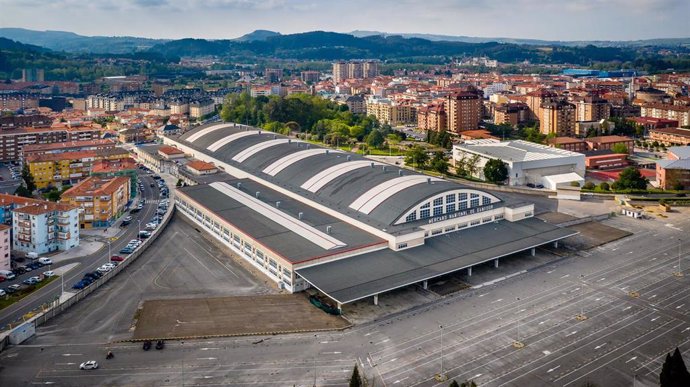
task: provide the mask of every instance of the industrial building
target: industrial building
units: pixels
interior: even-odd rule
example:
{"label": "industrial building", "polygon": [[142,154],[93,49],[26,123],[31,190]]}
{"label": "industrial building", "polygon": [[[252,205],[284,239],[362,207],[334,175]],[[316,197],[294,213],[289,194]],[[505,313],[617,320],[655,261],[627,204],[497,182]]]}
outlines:
{"label": "industrial building", "polygon": [[370,297],[376,302],[380,293],[418,283],[426,287],[427,280],[463,269],[471,273],[472,266],[492,261],[497,265],[501,257],[556,242],[577,233],[534,218],[534,204],[513,201],[485,191],[373,161],[358,155],[325,148],[259,129],[230,123],[214,123],[198,127],[180,136],[164,138],[164,143],[185,152],[185,156],[213,164],[220,172],[204,176],[202,184],[176,189],[175,201],[178,212],[232,250],[284,289],[295,292],[314,287],[333,300],[337,306]]}
{"label": "industrial building", "polygon": [[521,140],[503,141],[489,139],[487,140],[473,140],[453,146],[453,161],[456,163],[464,158],[465,160],[478,157],[477,164],[474,169],[476,178],[484,179],[483,168],[490,159],[499,159],[507,164],[508,172],[508,185],[514,186],[530,184],[541,185],[549,189],[555,190],[559,184],[568,183],[575,181],[583,184],[585,172],[585,155],[580,153]]}

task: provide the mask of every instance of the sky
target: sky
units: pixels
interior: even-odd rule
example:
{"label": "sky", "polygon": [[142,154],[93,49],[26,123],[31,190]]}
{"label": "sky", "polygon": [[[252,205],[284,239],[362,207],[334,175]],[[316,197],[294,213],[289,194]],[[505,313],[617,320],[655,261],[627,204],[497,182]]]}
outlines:
{"label": "sky", "polygon": [[690,37],[690,0],[394,0],[98,0],[0,0],[0,27],[19,27],[28,29],[69,31],[84,35],[131,36],[174,39],[188,37],[214,39],[234,38],[257,29],[266,29],[286,34],[318,30],[341,32],[368,30],[396,33],[419,33],[489,37],[528,38],[550,40],[628,40],[677,37]]}

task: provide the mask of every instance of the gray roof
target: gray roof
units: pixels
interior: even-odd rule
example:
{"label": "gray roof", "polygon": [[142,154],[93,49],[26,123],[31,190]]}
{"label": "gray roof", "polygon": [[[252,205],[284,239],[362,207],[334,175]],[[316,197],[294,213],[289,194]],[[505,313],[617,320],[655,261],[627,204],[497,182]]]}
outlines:
{"label": "gray roof", "polygon": [[[299,212],[303,213],[302,222],[323,232],[331,225],[331,236],[345,243],[346,246],[329,250],[324,249],[293,230],[289,229],[272,219],[268,218],[208,185],[198,185],[179,188],[178,190],[251,237],[256,241],[288,261],[295,264],[375,244],[384,244],[386,247],[388,243],[377,237],[340,220],[268,188],[249,179],[229,179],[223,181],[235,187],[241,182],[240,190],[253,196],[260,191],[260,200],[274,207],[276,202],[280,202],[279,210],[297,220]],[[215,178],[222,176],[228,177],[228,174],[221,174]]]}
{"label": "gray roof", "polygon": [[667,151],[671,152],[676,155],[679,159],[683,159],[690,158],[690,146],[675,146],[673,147],[669,147]]}
{"label": "gray roof", "polygon": [[518,222],[499,221],[427,239],[424,245],[401,251],[383,250],[296,270],[297,274],[328,296],[340,303],[346,303],[439,276],[551,242],[577,234],[577,232],[566,228],[560,228],[535,218],[531,218]]}
{"label": "gray roof", "polygon": [[684,158],[686,159],[674,160],[660,160],[656,163],[661,167],[665,169],[675,169],[690,170],[690,158]]}
{"label": "gray roof", "polygon": [[545,159],[552,159],[576,156],[582,156],[582,154],[521,140],[507,141],[500,142],[493,140],[474,140],[455,146],[459,149],[478,154],[491,158],[499,159],[507,162],[509,161],[516,162],[533,161]]}
{"label": "gray roof", "polygon": [[[433,181],[429,184],[417,184],[393,194],[367,214],[348,208],[361,195],[380,184],[401,176],[422,175],[412,171],[388,165],[384,168],[380,165],[352,170],[334,179],[314,193],[300,186],[319,173],[331,167],[351,161],[369,160],[360,155],[330,150],[328,154],[323,153],[304,158],[289,165],[273,176],[263,172],[264,169],[283,157],[309,149],[326,149],[291,138],[290,144],[286,142],[256,153],[242,162],[231,160],[243,151],[255,145],[278,139],[287,139],[288,137],[265,131],[258,133],[256,128],[229,123],[225,124],[214,123],[198,127],[176,138],[187,145],[219,160],[327,206],[379,229],[386,228],[388,232],[393,233],[417,227],[418,223],[410,223],[396,226],[392,224],[409,209],[429,197],[450,190],[464,188],[459,184],[447,181]],[[207,148],[219,141],[234,135],[238,138],[213,151]],[[253,132],[245,136],[241,136],[242,132]]]}

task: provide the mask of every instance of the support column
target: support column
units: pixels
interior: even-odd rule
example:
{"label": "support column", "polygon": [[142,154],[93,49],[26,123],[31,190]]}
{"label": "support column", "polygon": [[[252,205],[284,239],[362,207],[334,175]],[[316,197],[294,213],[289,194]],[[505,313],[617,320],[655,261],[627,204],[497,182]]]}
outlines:
{"label": "support column", "polygon": [[553,246],[554,248],[558,248],[559,244],[558,241],[554,241],[556,242],[553,242]]}
{"label": "support column", "polygon": [[472,267],[468,267],[467,270],[467,274],[468,276],[472,276]]}
{"label": "support column", "polygon": [[378,294],[376,294],[372,297],[374,297],[373,299],[374,305],[378,306]]}
{"label": "support column", "polygon": [[531,251],[531,256],[535,256],[536,251],[534,247],[532,247],[530,253]]}
{"label": "support column", "polygon": [[343,304],[338,302],[337,304],[337,308],[342,315],[342,308]]}
{"label": "support column", "polygon": [[499,267],[499,259],[495,259],[494,262],[494,267],[497,268]]}
{"label": "support column", "polygon": [[423,289],[426,290],[428,289],[428,281],[426,280],[424,280],[422,284]]}

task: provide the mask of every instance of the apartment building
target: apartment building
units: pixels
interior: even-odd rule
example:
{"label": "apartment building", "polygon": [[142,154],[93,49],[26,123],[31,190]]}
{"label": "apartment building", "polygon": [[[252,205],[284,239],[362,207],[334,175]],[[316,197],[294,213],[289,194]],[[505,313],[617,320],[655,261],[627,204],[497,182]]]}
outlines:
{"label": "apartment building", "polygon": [[494,108],[494,123],[498,125],[503,124],[508,124],[512,126],[516,126],[529,120],[530,114],[529,106],[524,103],[508,103],[499,105]]}
{"label": "apartment building", "polygon": [[47,128],[22,128],[0,131],[0,161],[19,161],[22,155],[22,150],[24,146],[32,144],[43,144],[62,143],[74,141],[84,141],[96,139],[100,138],[100,130],[92,128]]}
{"label": "apartment building", "polygon": [[681,189],[686,190],[690,189],[690,147],[686,146],[680,147],[669,147],[667,159],[663,160],[657,161],[656,166],[656,181],[659,187],[663,189]]}
{"label": "apartment building", "polygon": [[388,99],[371,98],[367,101],[366,108],[367,115],[374,115],[380,122],[394,126],[412,124],[416,124],[416,108],[408,101],[392,101]]}
{"label": "apartment building", "polygon": [[594,96],[588,96],[583,98],[577,99],[574,103],[576,107],[576,121],[598,121],[610,118],[610,104],[604,99]]}
{"label": "apartment building", "polygon": [[417,114],[417,127],[422,130],[440,131],[447,129],[447,113],[446,115],[444,104],[434,104],[418,109]]}
{"label": "apartment building", "polygon": [[71,152],[36,154],[32,154],[24,159],[25,163],[27,164],[36,184],[37,188],[42,189],[49,187],[60,187],[64,185],[72,185],[80,181],[89,176],[93,163],[98,160],[117,160],[129,157],[129,152],[122,148],[113,147],[105,149]]}
{"label": "apartment building", "polygon": [[363,114],[367,112],[366,103],[365,98],[359,95],[354,95],[348,97],[345,101],[345,103],[348,107],[349,111],[356,114]]}
{"label": "apartment building", "polygon": [[130,199],[131,185],[130,178],[123,176],[119,177],[107,178],[92,176],[75,185],[71,188],[63,193],[59,202],[72,206],[79,207],[79,223],[81,228],[108,227],[124,212],[126,206]]}
{"label": "apartment building", "polygon": [[77,207],[68,204],[22,198],[24,202],[28,204],[18,206],[12,210],[12,240],[14,250],[27,253],[32,252],[43,254],[56,251],[66,251],[79,245],[79,212]]}
{"label": "apartment building", "polygon": [[575,117],[576,109],[574,105],[565,101],[559,101],[555,102],[550,102],[541,104],[540,133],[547,135],[554,134],[557,136],[573,136],[575,133]]}
{"label": "apartment building", "polygon": [[319,82],[320,78],[320,72],[318,71],[302,71],[300,74],[300,78],[302,82],[309,83],[315,83]]}
{"label": "apartment building", "polygon": [[529,108],[529,112],[530,120],[535,121],[539,120],[541,116],[541,108],[542,104],[551,102],[557,99],[558,95],[554,91],[546,89],[539,89],[530,92],[526,94],[526,103]]}
{"label": "apartment building", "polygon": [[380,75],[379,65],[379,61],[351,61],[347,62],[343,61],[332,63],[333,77],[334,83],[339,83],[346,79],[359,79],[374,78]]}
{"label": "apartment building", "polygon": [[612,150],[614,146],[619,144],[625,146],[629,154],[633,155],[634,149],[634,140],[630,137],[614,135],[607,136],[602,136],[586,138],[584,140],[587,144],[589,150],[596,151],[608,150]]}
{"label": "apartment building", "polygon": [[210,98],[205,98],[200,100],[193,102],[189,104],[189,114],[190,118],[200,118],[212,113],[215,111],[215,106],[214,101]]}
{"label": "apartment building", "polygon": [[455,92],[446,97],[445,106],[447,117],[447,127],[449,132],[459,133],[463,131],[478,129],[481,118],[482,104],[478,93],[469,89],[468,91]]}
{"label": "apartment building", "polygon": [[53,154],[67,152],[90,151],[105,149],[111,149],[115,147],[116,143],[108,139],[93,139],[95,140],[73,141],[59,143],[39,144],[31,144],[23,146],[21,155],[22,159],[34,155],[49,154]]}
{"label": "apartment building", "polygon": [[11,237],[10,233],[11,227],[5,224],[0,224],[0,270],[11,270],[11,256],[10,252],[11,248]]}
{"label": "apartment building", "polygon": [[132,158],[128,157],[128,158],[109,160],[111,159],[103,159],[94,161],[90,172],[91,176],[102,178],[108,178],[124,176],[130,178],[130,197],[135,198],[138,192],[137,187],[138,178],[136,161]]}
{"label": "apartment building", "polygon": [[678,128],[657,128],[649,130],[649,140],[654,141],[665,144],[666,146],[673,145],[684,145],[682,146],[690,145],[690,129]]}
{"label": "apartment building", "polygon": [[272,83],[278,82],[282,80],[283,78],[283,70],[278,68],[266,68],[264,72],[264,78],[265,78],[267,82]]}
{"label": "apartment building", "polygon": [[0,129],[2,130],[18,128],[39,127],[46,127],[52,125],[52,119],[44,115],[18,115],[16,116],[6,116],[0,117]]}
{"label": "apartment building", "polygon": [[641,117],[648,117],[659,118],[678,121],[680,126],[690,126],[690,106],[683,106],[655,103],[641,104]]}

